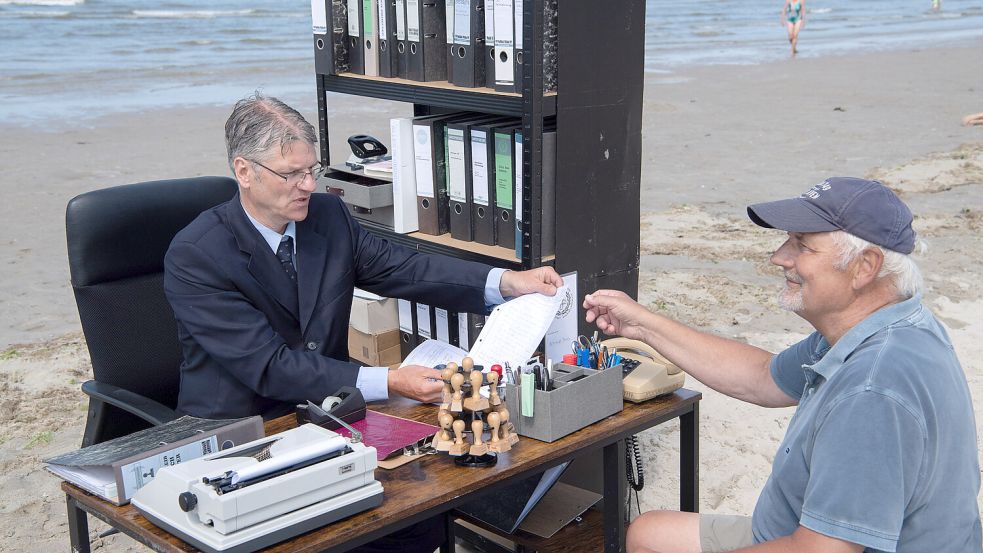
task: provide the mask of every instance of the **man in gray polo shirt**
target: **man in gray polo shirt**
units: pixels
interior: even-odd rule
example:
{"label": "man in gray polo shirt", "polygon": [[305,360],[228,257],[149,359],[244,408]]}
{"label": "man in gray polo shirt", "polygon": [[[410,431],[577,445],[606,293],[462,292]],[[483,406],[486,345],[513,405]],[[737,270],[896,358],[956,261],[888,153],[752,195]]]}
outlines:
{"label": "man in gray polo shirt", "polygon": [[965,376],[945,330],[921,301],[922,276],[910,256],[916,242],[909,208],[880,182],[853,178],[828,178],[799,197],[749,206],[748,215],[757,225],[788,231],[788,238],[770,260],[783,269],[786,282],[778,302],[813,325],[817,332],[777,355],[740,342],[705,334],[642,307],[622,293],[603,289],[586,297],[587,318],[603,331],[645,341],[704,384],[727,395],[766,407],[798,406],[773,463],[773,469],[751,517],[652,511],[639,516],[629,529],[627,543],[629,552],[691,553],[732,551],[765,552],[982,552],[978,497],[980,478],[973,407]]}

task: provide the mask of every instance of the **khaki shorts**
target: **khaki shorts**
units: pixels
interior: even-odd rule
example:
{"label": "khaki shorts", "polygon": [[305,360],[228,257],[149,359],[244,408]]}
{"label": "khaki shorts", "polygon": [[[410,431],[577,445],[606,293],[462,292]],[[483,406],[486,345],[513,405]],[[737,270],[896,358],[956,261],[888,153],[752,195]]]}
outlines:
{"label": "khaki shorts", "polygon": [[705,553],[722,553],[754,545],[752,530],[751,517],[730,515],[701,514],[699,528],[701,551]]}

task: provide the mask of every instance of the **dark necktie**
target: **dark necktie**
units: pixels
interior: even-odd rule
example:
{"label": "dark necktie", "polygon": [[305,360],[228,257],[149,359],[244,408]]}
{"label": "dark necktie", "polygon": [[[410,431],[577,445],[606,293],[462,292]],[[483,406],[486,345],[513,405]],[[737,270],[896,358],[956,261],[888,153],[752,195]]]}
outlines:
{"label": "dark necktie", "polygon": [[289,279],[293,282],[296,282],[296,270],[293,261],[293,240],[291,236],[286,236],[281,241],[277,250],[276,255]]}

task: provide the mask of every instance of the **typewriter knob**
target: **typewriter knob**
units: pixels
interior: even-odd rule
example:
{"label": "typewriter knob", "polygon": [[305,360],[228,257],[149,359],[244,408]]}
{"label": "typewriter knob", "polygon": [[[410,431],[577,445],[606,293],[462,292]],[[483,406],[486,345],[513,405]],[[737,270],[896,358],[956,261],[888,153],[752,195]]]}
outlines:
{"label": "typewriter knob", "polygon": [[185,512],[189,512],[193,510],[197,503],[197,499],[196,495],[191,492],[184,492],[178,495],[178,501],[180,509]]}

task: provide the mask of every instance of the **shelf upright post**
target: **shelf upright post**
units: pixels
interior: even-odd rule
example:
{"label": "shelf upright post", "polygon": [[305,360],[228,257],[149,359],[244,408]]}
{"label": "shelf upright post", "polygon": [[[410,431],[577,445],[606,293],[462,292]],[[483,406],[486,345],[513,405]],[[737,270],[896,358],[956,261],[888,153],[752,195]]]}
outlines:
{"label": "shelf upright post", "polygon": [[521,234],[522,238],[521,261],[524,268],[534,268],[542,265],[542,139],[544,123],[543,104],[544,85],[543,64],[544,8],[542,0],[523,0],[523,57],[521,85],[522,101],[523,146],[522,181],[522,205],[515,208],[522,213]]}

